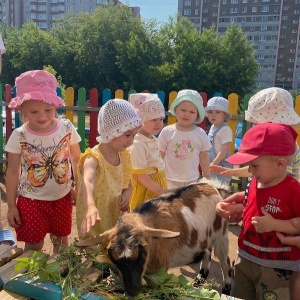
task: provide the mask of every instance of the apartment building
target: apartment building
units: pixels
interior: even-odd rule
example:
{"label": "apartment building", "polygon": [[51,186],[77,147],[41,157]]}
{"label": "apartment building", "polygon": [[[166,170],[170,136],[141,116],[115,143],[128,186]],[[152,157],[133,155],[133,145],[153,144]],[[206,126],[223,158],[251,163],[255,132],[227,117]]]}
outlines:
{"label": "apartment building", "polygon": [[249,43],[253,43],[256,53],[256,58],[260,68],[260,72],[256,82],[258,88],[275,86],[287,89],[293,89],[300,90],[300,46],[299,42],[300,38],[299,34],[300,28],[300,0],[178,0],[178,13],[188,18],[200,32],[205,28],[215,27],[220,34],[224,34],[229,25],[233,22],[240,26],[249,39]]}
{"label": "apartment building", "polygon": [[[47,30],[55,26],[55,22],[60,19],[66,13],[72,12],[76,14],[78,13],[85,12],[92,13],[97,6],[107,4],[108,0],[34,0],[36,1],[28,0],[0,0],[0,20],[9,25],[19,28],[28,21],[32,21],[36,23],[38,27],[43,30]],[[133,16],[140,16],[140,7],[132,7]],[[114,5],[123,5],[119,0],[113,0]]]}

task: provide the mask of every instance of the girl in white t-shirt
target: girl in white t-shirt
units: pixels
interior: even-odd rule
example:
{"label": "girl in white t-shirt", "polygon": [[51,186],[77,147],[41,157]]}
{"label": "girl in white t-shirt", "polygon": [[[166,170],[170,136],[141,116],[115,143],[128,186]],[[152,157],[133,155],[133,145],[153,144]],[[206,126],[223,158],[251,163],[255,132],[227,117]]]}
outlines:
{"label": "girl in white t-shirt", "polygon": [[[210,99],[209,100],[205,109],[209,121],[212,125],[209,132],[208,137],[212,145],[212,146],[209,152],[210,162],[210,166],[219,165],[224,167],[231,168],[231,165],[224,160],[230,155],[230,147],[232,142],[232,138],[233,134],[231,128],[227,125],[226,121],[230,115],[228,108],[229,103],[227,99],[217,96]],[[211,177],[217,179],[223,183],[229,184],[231,179],[230,177],[224,176],[218,174],[212,173]]]}
{"label": "girl in white t-shirt", "polygon": [[133,193],[130,202],[130,210],[134,209],[146,201],[156,197],[166,192],[167,185],[165,171],[165,165],[163,160],[160,155],[159,141],[155,136],[160,132],[163,127],[163,121],[165,117],[165,109],[157,94],[142,93],[130,94],[129,101],[134,107],[138,109],[141,118],[143,122],[143,126],[138,132],[130,149],[133,176],[132,181]]}
{"label": "girl in white t-shirt", "polygon": [[69,120],[56,118],[56,108],[64,105],[64,101],[56,95],[57,79],[51,74],[40,69],[23,73],[16,80],[17,97],[11,100],[9,107],[19,110],[24,123],[21,127],[15,129],[9,139],[5,148],[8,154],[8,162],[6,174],[6,186],[8,210],[8,224],[16,229],[17,240],[25,242],[25,247],[24,251],[31,250],[37,251],[42,249],[46,234],[50,233],[54,253],[59,251],[61,244],[68,246],[68,236],[71,232],[72,224],[72,208],[75,198],[75,192],[71,193],[73,189],[72,170],[76,181],[76,168],[80,155],[79,143],[81,139],[73,125]]}
{"label": "girl in white t-shirt", "polygon": [[199,162],[201,167],[203,176],[210,179],[209,160],[208,150],[212,147],[204,130],[196,125],[204,120],[205,112],[203,105],[203,101],[200,95],[197,91],[187,89],[179,91],[176,98],[172,104],[169,112],[176,117],[177,121],[176,123],[165,127],[161,132],[159,136],[161,155],[165,162],[166,173],[168,188],[171,189],[181,187],[198,180],[201,174],[199,172]]}

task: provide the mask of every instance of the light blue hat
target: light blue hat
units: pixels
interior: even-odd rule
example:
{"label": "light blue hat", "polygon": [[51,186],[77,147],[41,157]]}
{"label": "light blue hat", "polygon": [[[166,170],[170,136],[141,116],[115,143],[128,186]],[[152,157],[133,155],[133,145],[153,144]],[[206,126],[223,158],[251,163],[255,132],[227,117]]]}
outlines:
{"label": "light blue hat", "polygon": [[205,108],[205,110],[206,112],[210,110],[216,110],[221,111],[227,114],[227,118],[225,119],[227,119],[232,116],[231,115],[229,111],[229,101],[223,97],[219,96],[215,96],[215,97],[210,98],[207,103],[207,105]]}
{"label": "light blue hat", "polygon": [[198,116],[195,122],[200,124],[203,120],[205,116],[205,110],[203,106],[203,100],[199,93],[194,90],[186,89],[184,90],[180,90],[177,95],[177,96],[171,105],[169,112],[174,116],[175,116],[175,109],[178,105],[184,101],[188,101],[194,104],[196,107],[198,111]]}

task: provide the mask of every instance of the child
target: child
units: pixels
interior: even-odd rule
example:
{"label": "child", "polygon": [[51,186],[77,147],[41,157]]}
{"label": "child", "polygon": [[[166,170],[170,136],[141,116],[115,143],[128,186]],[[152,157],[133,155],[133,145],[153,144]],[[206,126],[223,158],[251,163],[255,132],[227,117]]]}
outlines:
{"label": "child", "polygon": [[[228,108],[229,103],[227,99],[219,96],[210,98],[205,109],[209,121],[212,125],[209,132],[208,137],[212,145],[211,149],[209,151],[210,162],[210,166],[219,165],[228,168],[232,167],[225,160],[230,154],[230,148],[232,141],[232,136],[233,136],[231,128],[227,125],[226,121],[230,115]],[[211,178],[217,178],[220,182],[228,184],[230,183],[230,177],[223,176],[219,174],[211,174]]]}
{"label": "child", "polygon": [[[256,124],[264,122],[270,122],[290,125],[296,130],[300,130],[300,118],[297,114],[294,109],[293,97],[289,92],[283,89],[275,87],[263,89],[251,97],[249,101],[248,108],[245,112],[245,120]],[[230,169],[218,166],[210,166],[211,172],[217,173],[226,176],[248,177],[252,175],[248,171],[248,167]],[[297,147],[296,155],[294,160],[288,168],[288,170],[293,177],[300,181],[300,148]]]}
{"label": "child", "polygon": [[109,101],[101,107],[98,117],[98,130],[99,136],[96,140],[100,143],[91,149],[87,149],[80,159],[78,175],[79,177],[79,184],[76,208],[76,215],[79,237],[81,240],[86,239],[96,236],[105,231],[111,228],[116,224],[121,212],[128,211],[130,198],[132,193],[131,180],[131,166],[130,155],[127,148],[132,145],[134,138],[141,126],[142,122],[135,108],[127,101],[120,99],[114,99]]}
{"label": "child", "polygon": [[288,174],[287,167],[292,160],[295,152],[296,131],[290,126],[282,124],[270,123],[261,123],[247,131],[237,153],[227,159],[230,164],[249,164],[249,172],[254,175],[247,189],[243,202],[234,203],[232,207],[228,204],[224,206],[222,202],[217,205],[217,210],[222,216],[227,217],[233,213],[239,213],[241,204],[243,207],[243,226],[238,241],[238,256],[235,262],[234,271],[234,282],[231,295],[237,297],[245,299],[265,299],[266,295],[275,299],[289,299],[289,276],[293,271],[299,274],[300,250],[296,246],[288,247],[282,244],[272,229],[268,228],[267,233],[260,229],[258,216],[266,215],[270,222],[271,216],[281,223],[280,231],[291,234],[300,233],[293,226],[289,219],[300,216],[300,204],[299,200],[300,184]]}
{"label": "child", "polygon": [[177,118],[177,123],[164,127],[159,136],[161,155],[165,162],[166,173],[168,188],[172,189],[184,186],[197,180],[200,176],[198,167],[200,162],[203,177],[210,178],[208,150],[212,147],[204,130],[194,124],[201,123],[205,116],[205,111],[203,105],[203,100],[197,91],[187,89],[179,91],[176,98],[172,104],[169,112]]}
{"label": "child", "polygon": [[51,74],[40,69],[23,73],[16,80],[17,96],[10,101],[9,108],[19,109],[24,125],[14,130],[7,143],[5,149],[8,153],[8,164],[6,174],[6,186],[8,210],[8,223],[16,229],[17,240],[26,242],[24,251],[31,250],[37,251],[42,249],[45,236],[49,232],[54,246],[53,253],[57,253],[63,241],[67,247],[67,236],[71,233],[72,213],[72,203],[71,192],[73,183],[72,178],[72,170],[75,170],[80,156],[79,140],[81,140],[72,123],[68,120],[56,118],[56,108],[64,105],[64,101],[56,95],[57,79]]}
{"label": "child", "polygon": [[139,131],[135,137],[133,144],[130,148],[131,159],[133,171],[132,185],[133,189],[133,193],[130,202],[130,210],[132,210],[147,200],[154,198],[166,192],[167,184],[166,179],[164,162],[160,155],[159,146],[159,141],[155,136],[160,132],[163,127],[163,121],[165,117],[165,109],[157,94],[141,93],[131,94],[129,98],[130,103],[137,109],[143,122],[143,126]]}

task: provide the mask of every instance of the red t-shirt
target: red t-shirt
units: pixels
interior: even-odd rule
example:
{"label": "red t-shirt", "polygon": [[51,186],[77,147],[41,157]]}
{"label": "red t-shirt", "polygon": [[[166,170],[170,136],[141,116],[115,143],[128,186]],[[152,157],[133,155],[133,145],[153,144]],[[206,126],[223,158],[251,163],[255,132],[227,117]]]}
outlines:
{"label": "red t-shirt", "polygon": [[300,249],[294,246],[283,245],[277,237],[274,231],[265,233],[257,233],[251,222],[252,216],[262,216],[261,208],[264,207],[266,211],[276,219],[290,219],[296,217],[300,217],[300,183],[288,175],[282,182],[275,186],[267,188],[257,189],[257,181],[254,177],[250,184],[248,194],[247,192],[244,200],[243,223],[243,227],[238,240],[239,254],[244,257],[259,264],[271,267],[279,267],[285,269],[300,270]]}

